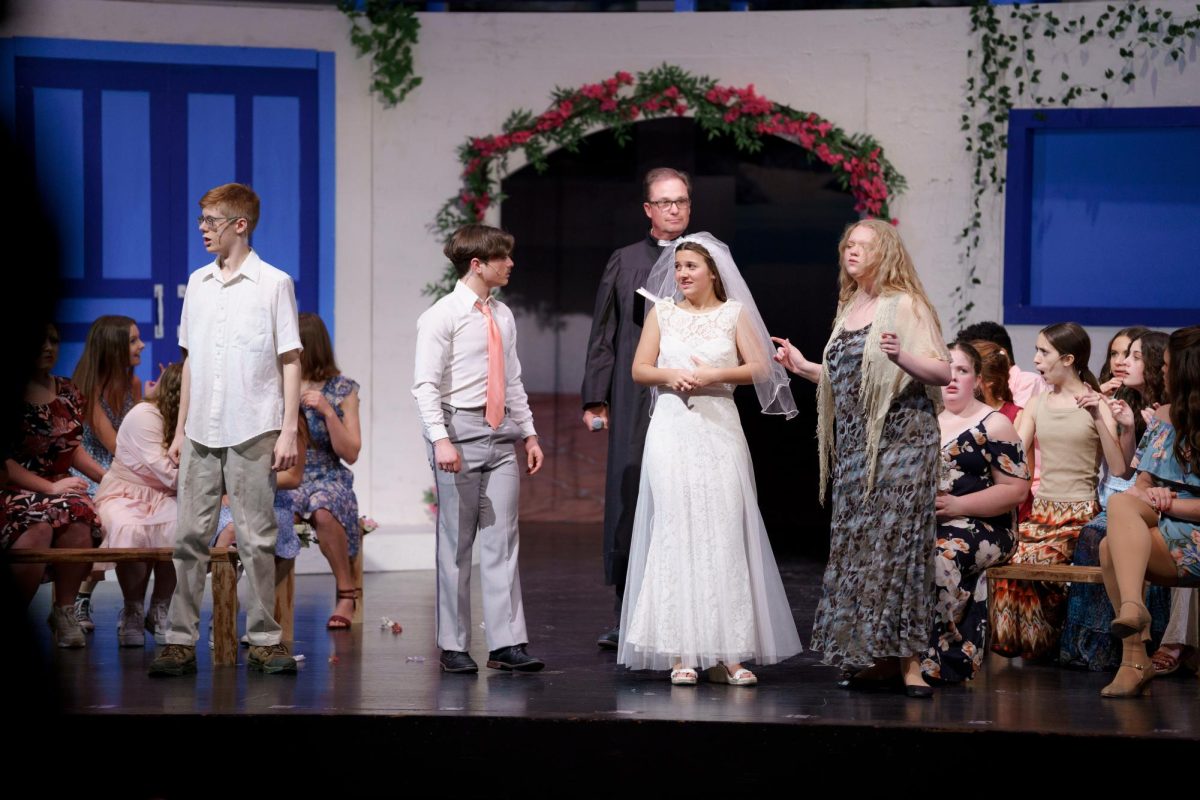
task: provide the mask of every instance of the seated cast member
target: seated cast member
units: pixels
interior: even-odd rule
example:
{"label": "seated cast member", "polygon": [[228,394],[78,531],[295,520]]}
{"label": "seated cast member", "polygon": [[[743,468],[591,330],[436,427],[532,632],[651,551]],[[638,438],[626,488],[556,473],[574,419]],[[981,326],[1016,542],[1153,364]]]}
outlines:
{"label": "seated cast member", "polygon": [[[157,548],[174,546],[177,517],[176,491],[178,468],[166,455],[177,426],[182,370],[178,363],[166,366],[148,398],[130,409],[116,435],[114,456],[95,496],[95,505],[106,533],[101,548]],[[168,606],[176,583],[173,564],[161,562],[124,562],[116,565],[116,574],[124,599],[123,609],[118,619],[117,636],[120,647],[144,647],[144,627],[161,644],[165,644]],[[152,573],[155,578],[149,613],[144,613],[146,593]]]}
{"label": "seated cast member", "polygon": [[955,683],[973,678],[983,662],[987,639],[987,582],[982,578],[985,569],[1008,558],[1016,546],[1014,510],[1029,492],[1030,480],[1021,445],[1012,421],[977,398],[982,382],[980,357],[969,343],[958,342],[951,344],[951,382],[942,388],[944,408],[938,418],[941,434],[942,476],[936,503],[938,525],[934,564],[934,618],[929,649],[921,665],[926,678]]}
{"label": "seated cast member", "polygon": [[[1129,472],[1110,407],[1088,367],[1090,340],[1085,330],[1074,322],[1046,326],[1038,335],[1035,363],[1051,389],[1031,399],[1018,419],[1017,429],[1027,456],[1038,443],[1034,458],[1042,460],[1041,483],[1035,490],[1031,516],[1020,525],[1014,564],[1070,564],[1081,528],[1101,510],[1097,498],[1098,468],[1102,461],[1121,477]],[[1003,656],[1035,660],[1056,656],[1066,611],[1066,589],[1060,582],[999,580],[994,583],[996,595],[993,599],[995,627],[992,649]]]}
{"label": "seated cast member", "polygon": [[479,669],[469,653],[471,626],[471,552],[477,535],[480,541],[480,567],[489,669],[538,671],[544,663],[529,653],[518,566],[518,505],[520,474],[514,445],[524,440],[527,474],[538,473],[544,461],[522,380],[516,345],[516,325],[511,311],[492,294],[509,283],[514,237],[500,229],[473,223],[454,232],[443,250],[460,275],[453,291],[439,300],[418,319],[413,394],[418,406],[437,493],[437,644],[442,649],[441,670],[451,673],[475,673]]}
{"label": "seated cast member", "polygon": [[[41,350],[25,390],[23,414],[18,439],[5,463],[6,481],[0,488],[0,549],[88,548],[101,529],[92,500],[87,496],[85,479],[67,474],[70,466],[97,481],[102,478],[103,470],[81,446],[84,418],[84,398],[71,381],[51,374],[59,353],[59,333],[55,326],[47,325]],[[57,645],[64,648],[84,647],[87,641],[76,617],[73,602],[80,584],[90,570],[90,564],[57,564],[54,569],[55,599],[48,622]],[[23,604],[31,602],[48,567],[44,563],[9,566]]]}
{"label": "seated cast member", "polygon": [[1122,662],[1113,681],[1100,692],[1105,697],[1141,696],[1156,673],[1145,646],[1150,615],[1142,601],[1143,581],[1164,585],[1200,586],[1200,408],[1195,401],[1200,394],[1200,325],[1172,332],[1165,357],[1167,373],[1166,390],[1171,403],[1158,409],[1148,425],[1138,456],[1138,475],[1133,488],[1110,499],[1108,534],[1100,549],[1105,586],[1116,614],[1110,632],[1122,640]]}

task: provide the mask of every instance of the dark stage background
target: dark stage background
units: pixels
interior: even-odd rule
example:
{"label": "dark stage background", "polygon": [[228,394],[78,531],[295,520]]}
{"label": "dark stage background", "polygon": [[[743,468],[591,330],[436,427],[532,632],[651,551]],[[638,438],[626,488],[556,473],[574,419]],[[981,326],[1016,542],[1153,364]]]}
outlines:
{"label": "dark stage background", "polygon": [[[649,226],[641,206],[641,178],[648,169],[663,165],[685,170],[693,177],[692,231],[708,231],[729,244],[772,334],[789,337],[811,358],[818,358],[828,335],[836,303],[836,244],[844,226],[857,218],[851,196],[840,190],[826,165],[809,163],[803,148],[778,138],[766,138],[759,153],[741,154],[729,139],[710,140],[690,119],[668,119],[639,123],[630,128],[631,140],[622,148],[609,130],[590,135],[576,154],[561,150],[549,156],[549,168],[540,174],[527,165],[503,181],[502,225],[516,236],[517,279],[504,294],[519,315],[536,315],[539,342],[521,341],[522,361],[530,350],[559,357],[564,348],[582,349],[564,333],[563,315],[591,315],[598,281],[611,252],[644,236]],[[800,414],[790,421],[761,414],[752,388],[739,387],[737,400],[754,461],[760,504],[776,550],[823,555],[827,547],[829,515],[817,501],[816,412],[814,386],[796,377],[792,387]],[[590,435],[581,426],[578,387],[572,380],[556,381],[557,391],[534,397],[539,431],[556,456],[547,463],[548,480],[525,482],[531,496],[522,498],[522,510],[541,520],[601,518],[605,435]]]}

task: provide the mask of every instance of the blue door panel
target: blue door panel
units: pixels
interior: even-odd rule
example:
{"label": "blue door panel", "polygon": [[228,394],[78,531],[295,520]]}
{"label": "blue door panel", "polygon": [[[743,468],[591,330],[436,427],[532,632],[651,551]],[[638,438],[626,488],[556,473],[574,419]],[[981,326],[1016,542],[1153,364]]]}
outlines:
{"label": "blue door panel", "polygon": [[14,59],[15,111],[18,136],[34,155],[39,184],[63,240],[65,299],[59,311],[64,339],[58,372],[70,374],[91,320],[102,313],[122,313],[135,319],[148,346],[139,373],[144,379],[157,374],[157,363],[179,358],[176,335],[184,287],[190,272],[210,261],[197,230],[198,199],[208,188],[234,180],[252,185],[262,200],[262,214],[252,243],[265,259],[294,277],[300,309],[318,311],[321,241],[333,231],[321,232],[318,89],[317,63],[305,68],[239,67],[19,56]]}
{"label": "blue door panel", "polygon": [[24,119],[29,120],[27,142],[37,138],[38,148],[31,150],[35,153],[34,165],[40,191],[47,208],[59,225],[61,239],[61,271],[64,279],[81,278],[85,275],[84,246],[84,187],[77,177],[84,173],[84,134],[83,91],[76,89],[40,88],[23,94]]}
{"label": "blue door panel", "polygon": [[101,204],[98,211],[102,220],[101,279],[129,279],[152,280],[151,167],[150,92],[101,91],[100,163],[101,177]]}

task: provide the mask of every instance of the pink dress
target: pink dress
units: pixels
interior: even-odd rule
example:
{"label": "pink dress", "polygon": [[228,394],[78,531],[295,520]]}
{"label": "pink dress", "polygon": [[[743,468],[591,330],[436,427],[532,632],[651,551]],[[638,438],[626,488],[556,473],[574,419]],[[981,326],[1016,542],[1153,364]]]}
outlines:
{"label": "pink dress", "polygon": [[[111,467],[102,480],[94,500],[105,533],[101,548],[135,548],[174,547],[177,514],[176,491],[178,468],[168,459],[163,441],[163,422],[160,412],[152,403],[143,402],[135,405],[125,418],[117,433],[116,450]],[[112,566],[96,564],[97,569]]]}

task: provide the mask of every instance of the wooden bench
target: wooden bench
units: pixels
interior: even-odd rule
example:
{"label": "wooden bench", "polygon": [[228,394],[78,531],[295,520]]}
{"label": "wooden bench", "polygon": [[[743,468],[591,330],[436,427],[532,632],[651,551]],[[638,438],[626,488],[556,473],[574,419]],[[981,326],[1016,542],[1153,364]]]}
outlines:
{"label": "wooden bench", "polygon": [[994,580],[1004,579],[1021,580],[1038,580],[1052,582],[1064,582],[1094,584],[1103,584],[1101,568],[1097,566],[1077,566],[1066,564],[1047,565],[1033,564],[1005,564],[988,568],[986,572],[990,591]]}
{"label": "wooden bench", "polygon": [[[213,605],[212,619],[214,646],[212,661],[214,665],[236,665],[238,647],[236,624],[238,607],[236,566],[237,552],[235,548],[218,547],[210,550]],[[174,552],[173,548],[52,548],[48,549],[14,548],[3,553],[2,560],[11,564],[34,563],[98,563],[171,562]],[[282,626],[284,641],[292,641],[294,637],[294,569],[289,561],[287,568],[277,573],[275,604],[275,616]]]}

